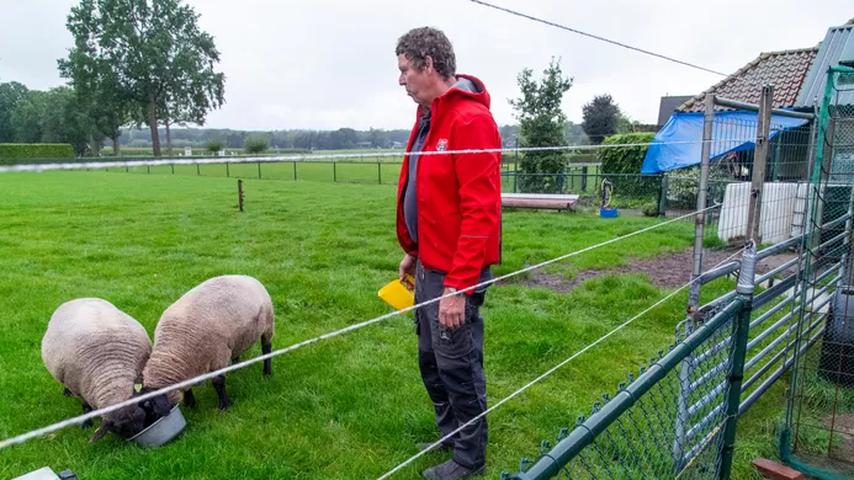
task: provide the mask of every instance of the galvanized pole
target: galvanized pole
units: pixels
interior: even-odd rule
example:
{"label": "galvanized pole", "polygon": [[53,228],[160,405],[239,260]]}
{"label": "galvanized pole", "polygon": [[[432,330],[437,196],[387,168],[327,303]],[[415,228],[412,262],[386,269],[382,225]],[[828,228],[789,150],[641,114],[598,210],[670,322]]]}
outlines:
{"label": "galvanized pole", "polygon": [[[689,400],[692,392],[690,388],[694,364],[693,355],[689,355],[681,362],[679,374],[680,391],[677,401],[677,410],[674,422],[674,441],[672,447],[672,454],[675,471],[680,471],[684,465],[684,453],[688,419]],[[696,327],[694,316],[699,307],[700,287],[699,277],[702,273],[703,267],[703,244],[705,221],[706,217],[704,212],[695,215],[695,234],[693,250],[692,282],[690,287],[687,311],[687,317],[684,322],[685,338],[691,335]],[[715,98],[713,94],[709,93],[705,96],[704,103],[705,109],[703,135],[701,150],[701,166],[696,211],[705,211],[707,200],[707,189],[713,129]]]}
{"label": "galvanized pole", "polygon": [[[696,211],[704,211],[707,206],[707,189],[713,129],[715,99],[713,94],[707,93],[704,100],[705,109],[701,157],[701,166]],[[690,290],[688,304],[688,311],[689,315],[695,312],[699,306],[700,286],[696,280],[702,272],[703,264],[703,244],[706,215],[702,212],[695,215],[695,234],[693,250],[692,284]]]}
{"label": "galvanized pole", "polygon": [[754,290],[754,282],[756,262],[756,245],[749,240],[742,255],[741,264],[736,290],[740,307],[733,326],[733,344],[730,355],[730,367],[727,379],[727,392],[723,436],[723,441],[717,478],[721,480],[729,480],[731,473],[735,444],[737,423],[744,371]]}
{"label": "galvanized pole", "polygon": [[769,149],[769,137],[772,109],[773,85],[765,85],[762,89],[759,106],[758,119],[755,147],[754,164],[750,194],[746,238],[758,245],[761,241],[759,225],[761,217],[761,207],[762,193],[767,165]]}

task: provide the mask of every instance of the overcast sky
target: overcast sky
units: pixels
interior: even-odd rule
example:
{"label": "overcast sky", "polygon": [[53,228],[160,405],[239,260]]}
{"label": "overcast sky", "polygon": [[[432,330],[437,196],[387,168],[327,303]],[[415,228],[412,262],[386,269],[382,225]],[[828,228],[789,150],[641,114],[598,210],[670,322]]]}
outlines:
{"label": "overcast sky", "polygon": [[[208,115],[207,127],[243,129],[340,128],[409,128],[414,118],[414,105],[397,84],[395,40],[410,28],[427,25],[443,29],[455,46],[458,71],[481,77],[492,95],[492,109],[499,124],[516,123],[508,99],[518,96],[516,74],[526,66],[540,72],[553,56],[560,57],[563,71],[575,80],[564,98],[564,109],[569,119],[580,122],[582,105],[598,94],[610,93],[629,118],[645,123],[656,123],[660,96],[698,93],[718,81],[721,77],[637,53],[462,0],[400,1],[382,0],[344,1],[318,0],[190,0],[201,17],[201,27],[214,36],[223,58],[218,68],[226,74],[226,105]],[[850,0],[807,2],[801,0],[696,2],[680,0],[645,1],[491,0],[495,4],[730,74],[763,52],[807,47],[817,44],[830,26],[844,24],[854,13]],[[72,42],[64,22],[73,0],[0,0],[0,82],[18,81],[33,89],[47,89],[64,83],[57,73],[56,60],[65,55]]]}

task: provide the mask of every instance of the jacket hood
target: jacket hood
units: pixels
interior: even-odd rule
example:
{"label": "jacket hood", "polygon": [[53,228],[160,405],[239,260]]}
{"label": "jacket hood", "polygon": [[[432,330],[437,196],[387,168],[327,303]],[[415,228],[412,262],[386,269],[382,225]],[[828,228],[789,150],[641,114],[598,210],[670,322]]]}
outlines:
{"label": "jacket hood", "polygon": [[[441,106],[463,100],[474,101],[481,104],[488,110],[490,106],[490,96],[481,80],[471,75],[461,74],[456,74],[457,82],[447,91],[442,95],[433,100],[431,107],[433,111],[444,109]],[[425,107],[419,106],[418,111],[419,117],[423,112]]]}

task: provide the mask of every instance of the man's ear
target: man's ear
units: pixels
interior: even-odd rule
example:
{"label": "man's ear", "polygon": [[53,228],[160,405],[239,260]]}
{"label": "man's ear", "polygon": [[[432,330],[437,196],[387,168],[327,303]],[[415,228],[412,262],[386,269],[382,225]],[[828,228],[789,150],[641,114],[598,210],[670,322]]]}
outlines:
{"label": "man's ear", "polygon": [[434,64],[433,65],[433,60],[431,56],[427,55],[426,57],[425,55],[424,65],[424,69],[425,71],[429,70],[433,70]]}

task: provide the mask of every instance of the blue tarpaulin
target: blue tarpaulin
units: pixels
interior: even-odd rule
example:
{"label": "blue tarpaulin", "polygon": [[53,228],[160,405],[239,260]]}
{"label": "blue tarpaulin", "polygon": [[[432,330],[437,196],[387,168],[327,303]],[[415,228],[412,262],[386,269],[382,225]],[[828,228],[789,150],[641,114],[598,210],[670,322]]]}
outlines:
{"label": "blue tarpaulin", "polygon": [[[642,165],[641,174],[659,173],[701,164],[701,156],[704,116],[702,112],[674,113],[665,125],[658,131],[648,149]],[[758,123],[757,112],[747,111],[725,111],[715,113],[714,118],[711,151],[712,161],[732,152],[751,150],[755,147],[756,127]],[[772,115],[769,138],[772,139],[782,131],[799,127],[805,124],[808,120],[779,115]]]}

